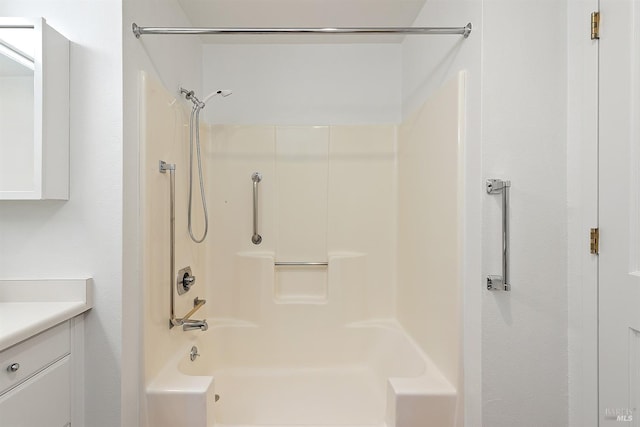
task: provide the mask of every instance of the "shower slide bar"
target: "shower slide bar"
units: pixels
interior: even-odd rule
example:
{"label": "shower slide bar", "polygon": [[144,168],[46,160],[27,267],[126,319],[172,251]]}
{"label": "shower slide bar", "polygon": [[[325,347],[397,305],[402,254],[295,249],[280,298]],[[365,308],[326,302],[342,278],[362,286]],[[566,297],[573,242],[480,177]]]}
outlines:
{"label": "shower slide bar", "polygon": [[472,30],[472,24],[470,23],[463,27],[361,27],[339,28],[223,28],[191,27],[141,27],[134,23],[131,28],[137,39],[146,34],[153,35],[161,34],[168,35],[232,35],[236,34],[245,35],[308,34],[339,34],[362,35],[399,34],[414,35],[462,35],[465,39],[469,36]]}
{"label": "shower slide bar", "polygon": [[487,275],[487,289],[491,291],[511,291],[511,286],[509,276],[509,258],[510,254],[509,247],[509,191],[511,184],[509,180],[491,179],[486,180],[486,192],[491,195],[501,194],[502,198],[501,202],[502,206],[502,275]]}
{"label": "shower slide bar", "polygon": [[253,184],[253,232],[251,240],[253,244],[258,245],[262,242],[262,238],[260,234],[258,234],[258,184],[262,179],[262,175],[258,172],[254,172],[251,177]]}
{"label": "shower slide bar", "polygon": [[199,329],[204,331],[208,328],[206,320],[193,320],[189,318],[207,302],[195,297],[194,306],[183,318],[177,318],[175,314],[175,293],[174,289],[175,267],[175,171],[176,167],[175,164],[169,164],[161,160],[159,162],[159,172],[162,173],[169,171],[170,179],[170,276],[169,280],[170,298],[170,315],[169,328],[176,326],[183,326],[183,330],[188,330]]}

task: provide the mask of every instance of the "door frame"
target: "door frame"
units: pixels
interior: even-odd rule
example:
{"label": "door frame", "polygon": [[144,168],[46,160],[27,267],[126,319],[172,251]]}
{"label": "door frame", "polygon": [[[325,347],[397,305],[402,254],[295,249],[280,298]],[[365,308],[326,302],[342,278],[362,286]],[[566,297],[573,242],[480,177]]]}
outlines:
{"label": "door frame", "polygon": [[[573,427],[598,427],[598,257],[589,253],[589,229],[598,226],[598,73],[599,48],[598,41],[590,39],[590,14],[599,9],[599,0],[568,0],[567,54],[568,58],[567,145],[568,252],[568,357],[569,379],[569,425]],[[606,25],[606,16],[601,18]]]}

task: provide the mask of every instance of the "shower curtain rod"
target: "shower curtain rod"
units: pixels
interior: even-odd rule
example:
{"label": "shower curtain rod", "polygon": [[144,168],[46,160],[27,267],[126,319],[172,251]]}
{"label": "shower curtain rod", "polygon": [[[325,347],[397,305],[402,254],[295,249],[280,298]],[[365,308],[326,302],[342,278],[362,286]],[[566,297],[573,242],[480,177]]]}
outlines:
{"label": "shower curtain rod", "polygon": [[463,35],[465,39],[470,35],[472,28],[472,24],[468,23],[465,27],[365,27],[343,28],[221,28],[189,27],[141,27],[133,22],[132,27],[134,35],[139,39],[141,35],[148,34],[153,35],[157,34],[174,35],[210,35],[233,34],[251,34],[255,35],[282,34],[343,34],[362,35],[385,34],[430,35]]}

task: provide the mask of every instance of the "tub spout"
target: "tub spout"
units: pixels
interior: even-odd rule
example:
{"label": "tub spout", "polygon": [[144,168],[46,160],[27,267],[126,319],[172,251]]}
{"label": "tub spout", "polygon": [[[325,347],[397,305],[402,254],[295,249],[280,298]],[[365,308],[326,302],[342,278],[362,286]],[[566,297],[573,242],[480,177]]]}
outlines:
{"label": "tub spout", "polygon": [[189,320],[184,320],[183,325],[183,331],[189,331],[199,329],[202,331],[204,331],[208,330],[208,325],[206,319],[204,320],[195,320],[187,319]]}

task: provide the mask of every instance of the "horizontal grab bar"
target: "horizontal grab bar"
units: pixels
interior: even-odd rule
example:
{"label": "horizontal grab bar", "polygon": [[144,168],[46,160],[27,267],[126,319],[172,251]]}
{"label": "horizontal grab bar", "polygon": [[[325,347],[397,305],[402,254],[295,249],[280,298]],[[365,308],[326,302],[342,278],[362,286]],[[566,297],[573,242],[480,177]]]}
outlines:
{"label": "horizontal grab bar", "polygon": [[281,262],[277,261],[273,263],[276,266],[328,266],[328,262]]}

